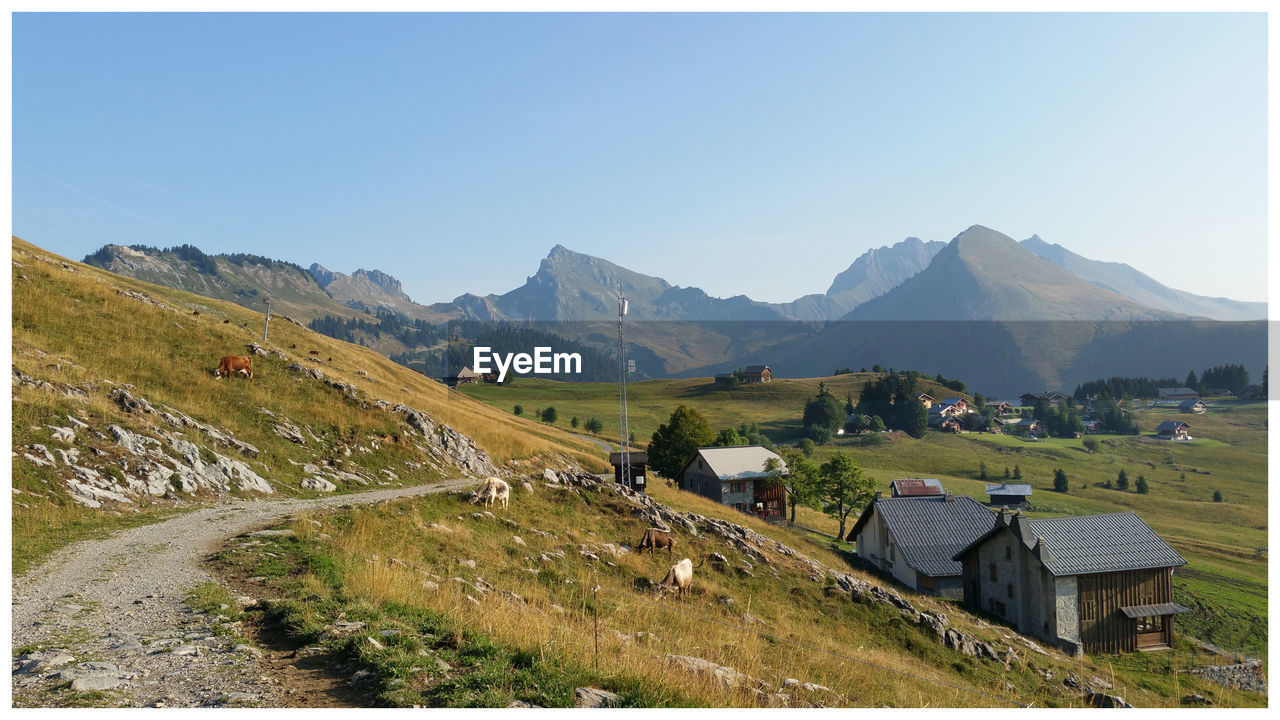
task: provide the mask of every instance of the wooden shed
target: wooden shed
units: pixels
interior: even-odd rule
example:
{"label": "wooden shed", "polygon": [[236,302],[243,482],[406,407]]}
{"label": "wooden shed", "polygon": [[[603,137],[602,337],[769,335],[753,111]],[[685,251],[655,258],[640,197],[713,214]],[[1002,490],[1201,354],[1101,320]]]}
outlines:
{"label": "wooden shed", "polygon": [[[645,488],[647,463],[647,453],[640,451],[629,451],[627,455],[628,477],[631,489],[643,492]],[[612,452],[609,457],[609,462],[613,466],[615,482],[623,483],[623,452]]]}

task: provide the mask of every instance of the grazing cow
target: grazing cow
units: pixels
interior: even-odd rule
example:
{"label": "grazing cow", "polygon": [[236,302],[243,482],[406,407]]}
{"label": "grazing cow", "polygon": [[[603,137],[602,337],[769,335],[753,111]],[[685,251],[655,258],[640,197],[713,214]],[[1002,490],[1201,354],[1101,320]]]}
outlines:
{"label": "grazing cow", "polygon": [[252,359],[248,356],[226,356],[221,359],[218,367],[214,372],[214,377],[218,378],[226,376],[228,377],[234,372],[244,375],[246,378],[251,379],[253,375],[252,366]]}
{"label": "grazing cow", "polygon": [[683,599],[685,592],[691,589],[694,568],[702,566],[705,562],[705,558],[695,567],[689,558],[685,558],[671,567],[664,580],[657,585],[656,593],[659,598],[668,592],[677,591],[679,598]]}
{"label": "grazing cow", "polygon": [[332,362],[334,358],[330,357],[327,360],[327,362]]}
{"label": "grazing cow", "polygon": [[193,316],[197,316],[201,314],[200,313],[198,310],[193,310]]}
{"label": "grazing cow", "polygon": [[290,347],[290,349],[296,349],[296,344],[292,344],[288,347]]}
{"label": "grazing cow", "polygon": [[669,558],[673,556],[673,550],[677,543],[677,539],[673,532],[650,527],[646,530],[642,538],[637,545],[638,551],[642,553],[644,549],[649,549],[651,556],[654,556],[656,549],[666,547],[669,552]]}
{"label": "grazing cow", "polygon": [[507,508],[509,504],[510,488],[506,482],[496,477],[490,477],[485,480],[480,487],[472,493],[470,502],[474,504],[483,503],[486,508],[499,502],[502,508]]}
{"label": "grazing cow", "polygon": [[229,324],[230,322],[230,320],[228,319],[224,319],[224,324]]}
{"label": "grazing cow", "polygon": [[314,355],[318,357],[319,353],[318,351],[313,349],[309,351],[309,355]]}

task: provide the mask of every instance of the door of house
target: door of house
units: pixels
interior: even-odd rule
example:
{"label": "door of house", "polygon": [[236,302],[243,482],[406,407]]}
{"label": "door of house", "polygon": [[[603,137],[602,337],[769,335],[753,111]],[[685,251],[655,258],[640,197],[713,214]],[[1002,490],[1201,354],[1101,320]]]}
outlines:
{"label": "door of house", "polygon": [[1136,619],[1136,648],[1146,648],[1164,646],[1168,645],[1164,624],[1165,618],[1160,616],[1140,617]]}

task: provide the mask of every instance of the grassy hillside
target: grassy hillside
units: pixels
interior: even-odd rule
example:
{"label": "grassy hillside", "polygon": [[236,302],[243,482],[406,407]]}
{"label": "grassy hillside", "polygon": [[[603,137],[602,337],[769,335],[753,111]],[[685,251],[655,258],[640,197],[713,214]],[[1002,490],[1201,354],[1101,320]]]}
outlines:
{"label": "grassy hillside", "polygon": [[[992,483],[1003,479],[1004,468],[1020,467],[1025,482],[1033,485],[1036,514],[1048,516],[1134,510],[1190,562],[1174,573],[1177,599],[1197,611],[1177,618],[1182,631],[1233,649],[1264,656],[1267,646],[1267,489],[1266,406],[1264,402],[1215,401],[1206,415],[1188,416],[1166,408],[1140,409],[1135,416],[1143,436],[1101,436],[1097,453],[1086,452],[1082,440],[1054,439],[1029,442],[1009,436],[974,433],[959,435],[931,431],[918,441],[899,433],[886,433],[873,443],[866,437],[841,438],[815,451],[819,461],[836,452],[849,452],[883,488],[896,476],[940,477],[951,491],[984,499],[986,481],[979,478],[980,463],[985,463]],[[777,380],[768,384],[720,389],[707,378],[649,381],[628,385],[630,421],[640,448],[678,404],[688,404],[706,415],[715,429],[753,422],[778,442],[798,436],[802,405],[824,381],[839,398],[850,392],[854,398],[871,375],[853,374],[824,378]],[[537,407],[556,406],[561,427],[575,414],[581,421],[593,415],[606,424],[602,439],[617,444],[617,387],[612,384],[558,383],[522,378],[507,386],[475,385],[461,391],[508,412],[520,402],[529,414]],[[1190,421],[1193,443],[1168,443],[1152,438],[1156,424],[1173,417]],[[828,533],[836,533],[839,523],[817,511],[801,509],[797,521]],[[1053,471],[1059,467],[1069,473],[1070,489],[1066,495],[1052,492]],[[1103,487],[1124,467],[1132,483],[1127,493]],[[1145,475],[1151,492],[1139,496],[1132,487],[1139,475]],[[928,383],[928,391],[937,398],[954,393]],[[1224,503],[1212,503],[1214,490],[1222,491]]]}
{"label": "grassy hillside", "polygon": [[[394,363],[370,350],[331,339],[274,317],[266,347],[285,356],[255,357],[253,380],[212,378],[211,372],[221,356],[247,354],[246,343],[262,340],[263,315],[232,304],[148,284],[60,258],[16,238],[13,242],[13,368],[49,385],[43,389],[14,383],[12,423],[14,450],[40,444],[52,451],[78,452],[82,466],[114,478],[134,471],[138,462],[122,452],[108,428],[113,423],[134,432],[151,433],[172,428],[153,415],[126,412],[108,396],[116,386],[129,386],[132,394],[222,429],[262,451],[256,459],[239,458],[270,482],[278,495],[308,494],[298,486],[306,464],[336,468],[383,483],[408,484],[459,471],[424,452],[402,415],[371,406],[376,400],[409,405],[473,438],[497,463],[517,468],[569,460],[594,468],[605,468],[601,450],[560,430],[498,412]],[[72,467],[59,459],[53,467],[36,464],[21,456],[14,458],[14,561],[18,571],[58,546],[120,524],[145,521],[202,497],[181,494],[90,510],[71,501],[65,489]],[[357,390],[353,397],[286,367],[297,361]],[[69,414],[88,424],[70,444],[54,440],[51,427],[69,427]],[[286,440],[274,430],[283,417],[299,427],[304,445]],[[195,431],[186,432],[208,463],[212,452],[226,453]],[[339,492],[359,488],[340,484]]]}
{"label": "grassy hillside", "polygon": [[[732,388],[714,384],[711,378],[663,379],[631,383],[627,385],[629,424],[638,444],[643,447],[660,423],[665,423],[678,404],[686,404],[696,408],[707,417],[713,428],[736,427],[744,422],[757,424],[760,430],[778,441],[790,439],[800,431],[799,419],[805,403],[818,393],[818,383],[824,383],[841,401],[850,395],[856,405],[863,385],[879,376],[873,373],[852,373],[832,377],[793,379],[776,379],[769,383],[742,385]],[[616,383],[565,383],[521,376],[513,382],[502,385],[476,384],[460,386],[460,392],[510,414],[515,404],[521,404],[527,416],[537,409],[553,406],[558,412],[557,427],[567,427],[575,415],[582,423],[594,416],[605,426],[599,437],[618,445],[618,388]],[[931,380],[921,379],[920,390],[938,398],[953,396],[970,397],[940,386]]]}
{"label": "grassy hillside", "polygon": [[[328,648],[373,674],[370,683],[381,703],[400,706],[505,706],[514,699],[546,706],[569,706],[574,685],[595,685],[618,693],[624,705],[756,706],[761,700],[747,688],[726,687],[708,676],[657,660],[671,653],[725,666],[779,689],[788,677],[823,689],[788,689],[790,706],[1080,706],[1080,695],[1064,687],[1063,677],[1100,678],[1137,706],[1177,706],[1182,696],[1196,691],[1219,705],[1253,705],[1259,699],[1169,672],[1204,659],[1187,646],[1144,662],[1102,657],[1076,662],[1056,652],[1040,654],[1021,646],[1010,664],[969,658],[948,649],[892,607],[855,601],[798,559],[771,552],[752,558],[713,534],[681,535],[677,558],[723,553],[727,563],[710,562],[695,571],[693,591],[685,600],[655,599],[648,584],[663,577],[669,561],[618,549],[637,540],[647,523],[632,514],[633,506],[613,492],[546,486],[536,480],[533,492],[515,488],[509,510],[495,509],[489,518],[456,495],[442,495],[334,514],[311,514],[289,523],[293,536],[233,543],[218,559],[227,573],[244,579],[243,591],[284,598],[269,611],[299,640]],[[733,515],[729,519],[773,536],[829,568],[849,570],[841,551],[753,518]],[[947,612],[952,626],[1006,648],[1014,637],[943,602],[904,593],[920,610]],[[720,516],[726,509],[702,498],[658,485],[653,495],[679,509]],[[338,623],[364,622],[359,632],[342,636]],[[388,631],[390,638],[374,646],[364,639]],[[594,623],[599,620],[599,657],[596,665]]]}

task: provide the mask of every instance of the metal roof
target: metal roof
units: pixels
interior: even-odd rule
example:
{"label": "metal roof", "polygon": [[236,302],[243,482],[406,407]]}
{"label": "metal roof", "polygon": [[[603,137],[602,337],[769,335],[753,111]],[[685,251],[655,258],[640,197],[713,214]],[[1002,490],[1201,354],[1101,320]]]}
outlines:
{"label": "metal roof", "polygon": [[1178,421],[1168,420],[1170,421],[1165,421],[1159,424],[1156,429],[1157,433],[1167,431],[1171,432],[1176,430],[1179,426],[1185,426],[1189,427],[1188,423],[1182,421]]}
{"label": "metal roof", "polygon": [[872,513],[879,513],[903,561],[914,570],[924,575],[935,577],[962,575],[962,564],[952,559],[953,555],[990,529],[994,515],[990,510],[968,496],[952,496],[877,498],[865,511],[849,535],[853,540],[869,520]]}
{"label": "metal roof", "polygon": [[1105,514],[1055,518],[1031,519],[1019,514],[1007,517],[1003,520],[998,516],[990,529],[951,557],[959,559],[1007,527],[1028,549],[1035,551],[1039,539],[1044,540],[1037,557],[1054,576],[1064,576],[1179,566],[1187,562],[1135,514],[1131,512]]}
{"label": "metal roof", "polygon": [[[647,464],[647,453],[643,451],[630,451],[628,454],[628,459],[631,464]],[[622,461],[622,452],[611,452],[609,456],[609,462],[614,465],[619,465]]]}
{"label": "metal roof", "polygon": [[986,493],[989,495],[1007,495],[1030,496],[1032,493],[1032,486],[1028,484],[996,484],[996,485],[986,485]]}
{"label": "metal roof", "polygon": [[1185,607],[1173,602],[1148,605],[1126,606],[1119,608],[1127,617],[1132,619],[1142,617],[1150,617],[1168,615],[1180,614],[1192,612],[1192,609]]}
{"label": "metal roof", "polygon": [[780,469],[784,474],[787,470],[785,462],[775,453],[759,445],[749,446],[717,447],[700,448],[685,466],[686,468],[700,456],[708,467],[721,480],[749,479],[767,477],[772,474],[764,468],[769,459],[777,458],[780,464]]}
{"label": "metal roof", "polygon": [[750,365],[745,367],[744,373],[749,373],[753,374],[762,372],[770,368],[766,365]]}
{"label": "metal roof", "polygon": [[899,478],[891,481],[891,490],[895,496],[931,496],[944,495],[945,491],[940,481],[935,478]]}
{"label": "metal roof", "polygon": [[1162,398],[1167,397],[1185,396],[1189,395],[1198,397],[1198,393],[1193,389],[1185,387],[1176,387],[1174,388],[1158,388],[1158,396]]}

